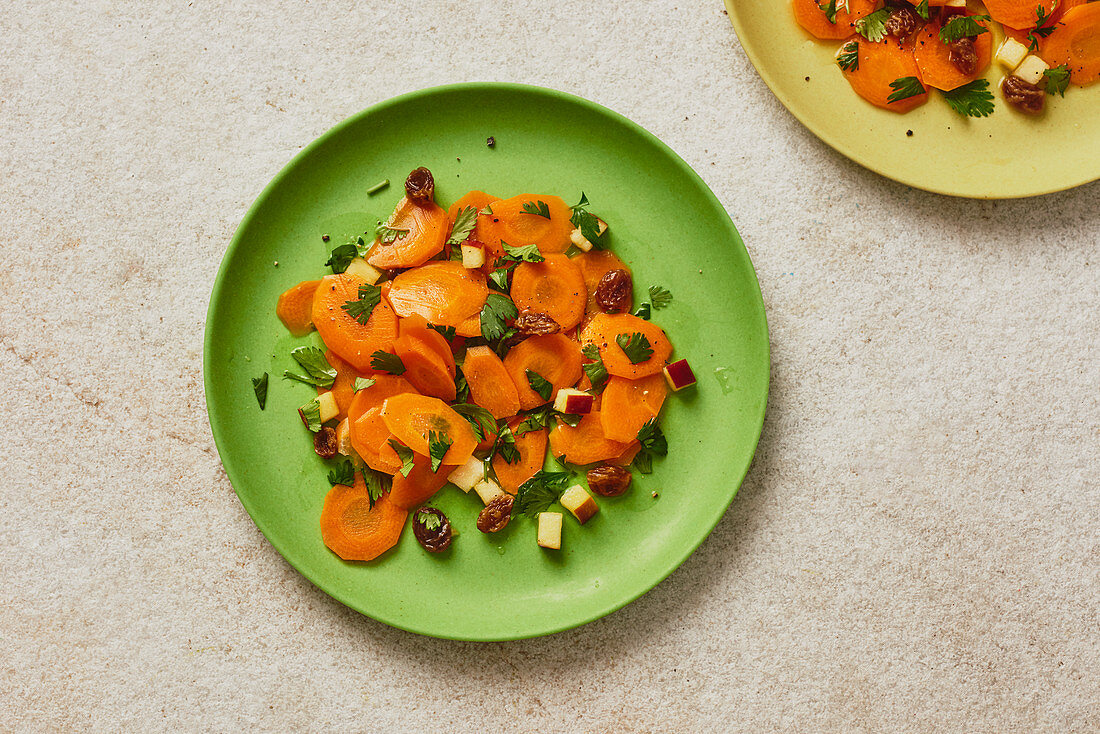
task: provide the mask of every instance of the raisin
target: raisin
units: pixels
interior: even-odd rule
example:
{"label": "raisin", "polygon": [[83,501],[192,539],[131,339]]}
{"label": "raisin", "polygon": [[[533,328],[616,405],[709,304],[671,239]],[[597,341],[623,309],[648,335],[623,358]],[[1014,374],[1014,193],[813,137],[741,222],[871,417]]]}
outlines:
{"label": "raisin", "polygon": [[[433,507],[422,507],[415,512],[413,523],[413,533],[419,544],[427,551],[433,553],[441,552],[450,547],[453,535],[450,522],[443,512]],[[429,522],[433,527],[428,528]]]}
{"label": "raisin", "polygon": [[332,428],[324,425],[318,432],[314,434],[314,449],[317,454],[323,458],[328,459],[333,458],[337,452],[337,442],[336,431]]}
{"label": "raisin", "polygon": [[979,59],[974,40],[969,37],[963,37],[949,43],[949,60],[961,73],[968,76],[973,74],[977,71]]}
{"label": "raisin", "polygon": [[407,197],[412,201],[423,204],[434,202],[434,179],[429,169],[423,167],[419,167],[410,173],[405,182],[405,189]]}
{"label": "raisin", "polygon": [[529,336],[534,335],[547,335],[561,332],[561,326],[551,317],[545,314],[525,309],[517,315],[512,324],[519,333]]}
{"label": "raisin", "polygon": [[616,269],[606,272],[598,283],[595,292],[595,300],[598,307],[605,313],[621,313],[627,311],[631,305],[633,287],[631,275],[626,270]]}
{"label": "raisin", "polygon": [[920,27],[921,23],[921,19],[913,9],[909,8],[896,8],[890,14],[884,24],[886,33],[899,39],[907,37]]}
{"label": "raisin", "polygon": [[484,533],[494,533],[503,529],[509,523],[514,500],[512,495],[504,493],[491,500],[481,512],[477,519],[477,528]]}
{"label": "raisin", "polygon": [[1002,92],[1006,101],[1022,111],[1031,114],[1037,114],[1043,111],[1046,94],[1042,89],[1015,76],[1008,76],[1003,79],[1001,86]]}
{"label": "raisin", "polygon": [[593,468],[587,472],[587,480],[590,488],[596,493],[602,496],[609,497],[619,496],[629,488],[632,477],[631,473],[623,467],[608,465],[604,465]]}

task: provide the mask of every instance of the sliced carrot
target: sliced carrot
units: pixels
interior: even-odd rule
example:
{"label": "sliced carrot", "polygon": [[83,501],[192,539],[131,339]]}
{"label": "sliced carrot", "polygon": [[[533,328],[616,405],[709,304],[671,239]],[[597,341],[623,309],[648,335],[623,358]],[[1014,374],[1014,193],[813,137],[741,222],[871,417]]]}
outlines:
{"label": "sliced carrot", "polygon": [[566,331],[579,324],[584,315],[587,298],[585,283],[581,270],[570,258],[560,254],[546,254],[542,263],[524,262],[517,266],[513,273],[510,293],[513,301],[519,310],[530,310],[548,315]]}
{"label": "sliced carrot", "polygon": [[375,383],[368,387],[361,389],[355,393],[347,412],[349,419],[353,423],[360,417],[373,407],[381,407],[382,403],[389,397],[400,394],[417,392],[414,386],[401,376],[385,374],[379,374],[371,376]]}
{"label": "sliced carrot", "polygon": [[358,288],[366,283],[360,278],[346,274],[325,276],[315,293],[312,306],[312,320],[326,346],[356,369],[365,373],[371,371],[371,355],[376,351],[390,351],[391,345],[397,334],[397,318],[384,299],[377,304],[366,324],[361,324],[342,307],[346,302],[359,300]]}
{"label": "sliced carrot", "polygon": [[[610,251],[606,250],[593,250],[588,252],[580,254],[573,258],[574,263],[580,268],[587,293],[587,299],[585,317],[586,321],[600,311],[595,300],[595,292],[599,282],[607,272],[619,269],[631,272],[626,264]],[[633,300],[631,296],[626,305],[626,311],[632,310]]]}
{"label": "sliced carrot", "polygon": [[390,500],[397,506],[406,510],[410,510],[422,504],[428,500],[446,484],[449,470],[442,466],[436,472],[432,472],[430,466],[431,461],[428,457],[417,454],[414,457],[414,465],[407,478],[399,472],[395,473],[390,494]]}
{"label": "sliced carrot", "polygon": [[487,346],[468,347],[463,367],[463,371],[469,386],[472,401],[491,413],[494,418],[501,419],[515,415],[520,409],[520,400],[516,385],[499,356]]}
{"label": "sliced carrot", "polygon": [[987,11],[993,20],[1008,27],[1016,29],[1026,29],[1034,27],[1037,21],[1037,9],[1042,8],[1044,16],[1048,16],[1055,10],[1059,0],[983,0]]}
{"label": "sliced carrot", "polygon": [[346,417],[350,406],[355,396],[354,384],[357,378],[363,376],[354,367],[330,350],[326,350],[325,358],[332,367],[336,369],[337,375],[331,388],[317,387],[318,394],[331,390],[338,406],[340,419]]}
{"label": "sliced carrot", "polygon": [[435,261],[419,267],[405,271],[393,279],[388,298],[395,313],[402,318],[417,315],[423,316],[430,323],[443,326],[458,326],[471,317],[477,317],[485,303],[488,292],[484,274],[479,271],[465,269],[459,261]]}
{"label": "sliced carrot", "polygon": [[376,500],[372,507],[368,490],[361,476],[357,475],[354,486],[336,485],[326,496],[320,518],[321,535],[326,546],[341,558],[348,561],[371,561],[398,543],[408,512],[392,502],[387,494]]}
{"label": "sliced carrot", "polygon": [[[492,466],[501,487],[510,494],[514,495],[522,484],[543,468],[547,447],[548,429],[540,429],[515,437],[515,444],[519,454],[519,460],[515,463],[510,464],[498,453],[492,458]],[[517,418],[509,421],[509,427],[514,431],[523,419]]]}
{"label": "sliced carrot", "polygon": [[594,411],[581,419],[575,427],[561,424],[551,430],[549,436],[551,451],[555,457],[562,457],[569,463],[581,465],[604,461],[618,457],[626,450],[628,444],[607,438],[604,432],[601,412]]}
{"label": "sliced carrot", "polygon": [[437,332],[427,327],[427,323],[422,316],[415,316],[400,320],[398,338],[394,343],[394,353],[401,358],[405,368],[403,375],[421,394],[437,397],[449,402],[455,399],[456,391],[453,355],[445,339]]}
{"label": "sliced carrot", "polygon": [[387,243],[377,238],[365,257],[370,264],[383,269],[415,267],[424,263],[443,250],[444,243],[450,229],[451,221],[446,211],[433,202],[426,204],[415,203],[406,198],[401,199],[387,223],[390,228],[409,231],[405,234],[397,237]]}
{"label": "sliced carrot", "polygon": [[456,374],[456,369],[453,352],[450,344],[440,332],[430,327],[426,319],[418,314],[399,320],[398,339],[409,338],[418,340],[440,357],[444,364],[452,381]]}
{"label": "sliced carrot", "polygon": [[627,442],[636,439],[638,432],[647,421],[658,416],[667,393],[667,384],[662,373],[658,373],[634,380],[616,376],[611,377],[602,395],[601,410],[604,432],[607,437],[615,441]]}
{"label": "sliced carrot", "polygon": [[466,319],[456,327],[456,335],[463,337],[477,337],[481,335],[480,312]]}
{"label": "sliced carrot", "polygon": [[[491,204],[492,214],[483,230],[484,242],[497,245],[502,241],[514,246],[536,245],[543,254],[565,252],[571,245],[570,236],[574,227],[571,221],[572,209],[559,197],[551,195],[522,194],[509,199],[499,200]],[[522,208],[529,202],[537,208],[540,201],[545,204],[549,219],[537,214],[527,213]]]}
{"label": "sliced carrot", "polygon": [[928,98],[927,92],[893,102],[888,100],[895,91],[891,83],[904,77],[919,77],[920,71],[914,58],[912,45],[888,36],[881,42],[873,43],[857,35],[848,40],[858,44],[858,69],[842,71],[855,92],[873,105],[899,113],[906,112],[925,103]]}
{"label": "sliced carrot", "polygon": [[846,11],[840,2],[835,18],[835,23],[831,23],[825,13],[826,1],[819,5],[817,0],[792,0],[792,7],[796,21],[810,34],[820,39],[843,39],[856,32],[855,22],[874,11],[877,4],[876,0],[848,0]]}
{"label": "sliced carrot", "polygon": [[1100,3],[1092,2],[1066,11],[1052,33],[1046,38],[1041,57],[1051,66],[1068,65],[1072,83],[1081,86],[1086,86],[1100,80]]}
{"label": "sliced carrot", "polygon": [[[975,80],[980,77],[989,66],[992,56],[992,34],[987,32],[973,38],[978,59],[977,71],[970,75],[963,74],[950,59],[951,49],[938,37],[942,26],[937,22],[926,24],[916,35],[913,48],[914,59],[920,71],[920,77],[924,84],[945,91],[949,91]],[[979,20],[980,25],[987,25]]]}
{"label": "sliced carrot", "polygon": [[530,387],[527,371],[532,371],[552,384],[551,401],[559,389],[575,385],[581,377],[581,352],[577,343],[562,334],[529,337],[512,348],[504,358],[503,363],[517,389],[521,407],[525,409],[533,408],[548,402]]}
{"label": "sliced carrot", "polygon": [[1044,26],[1048,26],[1060,21],[1064,14],[1073,8],[1085,5],[1094,0],[1060,0],[1057,8],[1052,15],[1050,23],[1044,23]]}
{"label": "sliced carrot", "polygon": [[627,444],[627,446],[619,456],[605,460],[610,464],[618,466],[627,466],[631,464],[636,456],[639,452],[641,447],[639,441],[635,440]]}
{"label": "sliced carrot", "polygon": [[303,336],[313,331],[312,309],[314,294],[317,288],[321,284],[321,280],[312,280],[299,283],[293,286],[279,296],[276,308],[276,314],[293,336]]}
{"label": "sliced carrot", "polygon": [[468,239],[479,241],[488,246],[488,250],[486,254],[486,263],[481,270],[488,272],[492,269],[494,261],[504,253],[498,241],[489,243],[486,228],[491,220],[490,215],[480,213],[486,207],[499,200],[499,198],[481,191],[476,190],[467,193],[448,208],[448,215],[452,223],[460,212],[467,207],[474,206],[479,212],[474,230],[470,234]]}
{"label": "sliced carrot", "polygon": [[388,440],[394,437],[381,415],[381,406],[374,406],[349,424],[349,436],[352,446],[362,459],[374,470],[392,474],[402,469],[403,463]]}
{"label": "sliced carrot", "polygon": [[453,442],[442,460],[443,464],[456,465],[465,463],[471,456],[478,441],[469,423],[441,400],[431,397],[408,394],[402,394],[387,399],[382,406],[382,416],[387,426],[397,439],[417,453],[428,457],[430,432],[435,432],[447,438]]}
{"label": "sliced carrot", "polygon": [[[598,349],[607,371],[612,375],[635,379],[661,373],[672,350],[672,346],[663,330],[654,323],[629,314],[600,314],[595,316],[582,330],[579,336],[582,343],[595,345]],[[625,334],[628,338],[635,333],[639,333],[649,342],[652,353],[649,358],[636,364],[631,363],[629,358],[617,341],[618,335]]]}

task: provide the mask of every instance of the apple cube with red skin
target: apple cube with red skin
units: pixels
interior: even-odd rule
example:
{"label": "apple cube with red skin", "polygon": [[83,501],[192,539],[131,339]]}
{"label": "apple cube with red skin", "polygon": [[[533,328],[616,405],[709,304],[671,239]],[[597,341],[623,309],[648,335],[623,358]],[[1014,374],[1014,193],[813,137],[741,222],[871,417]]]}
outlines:
{"label": "apple cube with red skin", "polygon": [[591,413],[594,403],[594,398],[591,394],[571,388],[561,388],[557,393],[554,403],[554,409],[561,413],[573,415],[585,415]]}
{"label": "apple cube with red skin", "polygon": [[599,507],[588,493],[580,485],[573,485],[560,498],[560,504],[566,509],[573,514],[580,524],[584,524],[599,511]]}
{"label": "apple cube with red skin", "polygon": [[681,359],[666,366],[663,371],[666,379],[673,391],[677,391],[695,384],[696,378],[691,368],[686,359]]}

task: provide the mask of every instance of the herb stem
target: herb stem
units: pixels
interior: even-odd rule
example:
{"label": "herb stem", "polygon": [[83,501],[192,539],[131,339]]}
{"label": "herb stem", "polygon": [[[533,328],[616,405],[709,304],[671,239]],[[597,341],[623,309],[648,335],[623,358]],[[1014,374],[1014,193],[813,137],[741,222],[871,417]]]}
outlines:
{"label": "herb stem", "polygon": [[367,195],[373,195],[388,187],[390,182],[389,179],[385,179],[376,184],[367,190]]}

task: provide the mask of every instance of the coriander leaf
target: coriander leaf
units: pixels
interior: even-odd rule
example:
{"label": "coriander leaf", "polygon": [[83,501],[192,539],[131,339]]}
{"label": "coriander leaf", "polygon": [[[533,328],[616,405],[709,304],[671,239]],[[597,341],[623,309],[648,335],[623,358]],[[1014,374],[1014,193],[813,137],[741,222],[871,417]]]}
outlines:
{"label": "coriander leaf", "polygon": [[503,292],[507,292],[509,288],[509,275],[516,265],[513,261],[504,267],[497,268],[490,273],[489,277],[496,288]]}
{"label": "coriander leaf", "polygon": [[549,406],[544,406],[527,412],[523,421],[514,428],[513,432],[516,437],[548,427],[550,417],[553,411]]}
{"label": "coriander leaf", "polygon": [[651,358],[653,354],[653,350],[647,338],[642,334],[637,331],[631,334],[621,333],[616,338],[616,342],[626,355],[632,364],[638,364]]}
{"label": "coriander leaf", "polygon": [[493,453],[498,454],[509,464],[514,464],[520,461],[521,457],[516,445],[515,436],[506,423],[500,427],[495,444],[494,443]]}
{"label": "coriander leaf", "polygon": [[1046,69],[1043,73],[1046,80],[1045,91],[1051,95],[1058,94],[1063,97],[1070,81],[1070,70],[1067,63],[1056,67]]}
{"label": "coriander leaf", "polygon": [[400,357],[395,354],[391,354],[381,350],[378,350],[372,353],[370,365],[374,369],[380,372],[386,372],[393,375],[401,375],[407,370]]}
{"label": "coriander leaf", "polygon": [[513,507],[513,515],[524,515],[534,519],[538,513],[546,511],[549,507],[561,497],[566,485],[573,476],[573,472],[550,472],[541,470],[518,487]]}
{"label": "coriander leaf", "polygon": [[268,372],[264,372],[261,377],[251,379],[257,401],[261,410],[265,410],[269,380]]}
{"label": "coriander leaf", "polygon": [[466,403],[458,403],[450,406],[450,407],[469,422],[479,442],[496,432],[496,420],[489,411],[477,405]]}
{"label": "coriander leaf", "polygon": [[553,392],[553,384],[531,369],[526,369],[525,373],[527,381],[531,389],[535,392],[545,401],[549,401]]}
{"label": "coriander leaf", "polygon": [[384,244],[390,244],[399,239],[406,237],[409,233],[410,229],[401,229],[393,228],[385,224],[379,223],[375,230],[375,234],[378,240]]}
{"label": "coriander leaf", "polygon": [[450,247],[450,253],[449,257],[450,261],[461,262],[463,258],[462,255],[461,246],[455,245]]}
{"label": "coriander leaf", "polygon": [[357,392],[360,390],[368,388],[374,385],[377,381],[373,378],[368,378],[358,377],[355,379],[353,391]]}
{"label": "coriander leaf", "polygon": [[352,260],[359,256],[359,250],[356,244],[350,243],[338,246],[331,251],[330,258],[326,261],[325,266],[331,266],[333,273],[342,273],[346,271]]}
{"label": "coriander leaf", "polygon": [[299,415],[306,426],[311,432],[315,433],[320,430],[322,423],[320,419],[320,404],[319,399],[315,397],[298,409]]}
{"label": "coriander leaf", "polygon": [[641,447],[632,464],[643,474],[649,474],[652,470],[652,460],[654,456],[666,456],[668,451],[667,440],[660,428],[656,424],[656,417],[646,422],[638,432],[637,437]]}
{"label": "coriander leaf", "polygon": [[426,530],[431,531],[437,530],[441,526],[442,522],[439,516],[433,512],[425,512],[423,508],[422,508],[417,511],[417,520]]}
{"label": "coriander leaf", "polygon": [[639,450],[631,464],[640,474],[648,474],[652,473],[652,455],[644,450]]}
{"label": "coriander leaf", "polygon": [[489,293],[480,315],[481,334],[488,341],[494,341],[503,337],[507,330],[507,323],[515,318],[518,314],[518,310],[514,303],[505,295],[497,293]]}
{"label": "coriander leaf", "polygon": [[354,484],[355,470],[353,465],[350,460],[344,460],[338,464],[328,472],[328,480],[332,486],[339,485],[351,486]]}
{"label": "coriander leaf", "polygon": [[826,4],[818,3],[818,7],[824,12],[829,23],[834,24],[836,23],[836,17],[838,10],[838,4],[847,10],[847,0],[831,0]]}
{"label": "coriander leaf", "polygon": [[982,25],[979,21],[990,21],[990,15],[976,15],[972,16],[956,15],[944,24],[939,33],[939,39],[945,43],[950,43],[964,37],[975,37],[989,32],[988,28]]}
{"label": "coriander leaf", "polygon": [[652,308],[650,302],[644,302],[635,310],[634,315],[645,320],[650,320],[652,313]]}
{"label": "coriander leaf", "polygon": [[586,196],[582,191],[581,198],[577,205],[572,206],[571,224],[581,231],[582,236],[599,249],[602,234],[606,227],[600,219],[586,210],[589,202]]}
{"label": "coriander leaf", "polygon": [[593,344],[586,344],[582,349],[582,354],[593,362],[583,364],[583,369],[592,385],[592,391],[598,394],[603,390],[609,379],[609,375],[603,362],[598,348]]}
{"label": "coriander leaf", "polygon": [[429,455],[431,462],[431,472],[436,473],[453,442],[444,432],[429,431]]}
{"label": "coriander leaf", "polygon": [[986,117],[994,111],[993,95],[988,88],[989,84],[987,79],[982,78],[969,83],[950,91],[940,91],[951,108],[960,115],[972,117]]}
{"label": "coriander leaf", "polygon": [[465,402],[469,400],[469,388],[468,383],[462,370],[461,366],[456,364],[456,375],[455,379],[456,389],[456,401]]}
{"label": "coriander leaf", "polygon": [[489,216],[493,216],[493,212],[491,208],[491,204],[485,206],[478,214]]}
{"label": "coriander leaf", "polygon": [[456,245],[467,239],[469,235],[473,230],[476,224],[478,212],[476,208],[468,205],[456,214],[454,224],[448,238],[447,243],[452,245]]}
{"label": "coriander leaf", "polygon": [[653,309],[661,309],[667,307],[670,303],[672,299],[672,294],[666,289],[658,285],[651,285],[648,290]]}
{"label": "coriander leaf", "polygon": [[921,0],[915,9],[917,13],[922,19],[927,20],[930,18],[929,4],[928,0]]}
{"label": "coriander leaf", "polygon": [[583,415],[564,413],[556,411],[552,411],[552,415],[554,415],[564,423],[572,427],[576,427],[582,419]]}
{"label": "coriander leaf", "polygon": [[381,300],[381,287],[364,283],[358,287],[358,300],[346,301],[341,307],[360,324],[367,324],[375,308]]}
{"label": "coriander leaf", "polygon": [[888,103],[892,103],[923,94],[927,91],[918,78],[914,76],[909,76],[897,79],[891,82],[890,87],[895,90],[887,98]]}
{"label": "coriander leaf", "polygon": [[396,439],[391,438],[387,441],[397,454],[399,459],[403,462],[400,471],[403,477],[407,477],[413,468],[415,455],[411,449]]}
{"label": "coriander leaf", "polygon": [[850,71],[855,71],[859,69],[859,45],[857,41],[850,41],[842,46],[836,58],[838,64],[843,70]]}
{"label": "coriander leaf", "polygon": [[311,385],[324,388],[331,387],[338,372],[329,364],[321,350],[316,347],[306,346],[297,348],[291,351],[291,356],[299,364],[306,374],[299,374],[284,370],[284,378],[296,380]]}
{"label": "coriander leaf", "polygon": [[361,471],[367,488],[369,501],[369,508],[373,508],[376,501],[386,492],[390,491],[392,484],[392,476],[387,474],[364,467]]}
{"label": "coriander leaf", "polygon": [[452,326],[444,326],[433,324],[428,324],[428,327],[434,330],[444,337],[448,342],[454,339],[456,335],[456,327]]}
{"label": "coriander leaf", "polygon": [[542,217],[548,220],[551,218],[548,206],[544,201],[540,200],[537,203],[529,201],[524,203],[522,206],[522,212]]}
{"label": "coriander leaf", "polygon": [[[544,258],[536,245],[532,244],[521,247],[513,247],[502,241],[501,244],[507,256],[517,261],[536,263],[543,262]],[[501,264],[499,260],[497,264]]]}
{"label": "coriander leaf", "polygon": [[886,35],[886,31],[885,24],[891,13],[891,9],[886,6],[856,21],[855,26],[855,31],[868,40],[876,43],[882,40]]}

